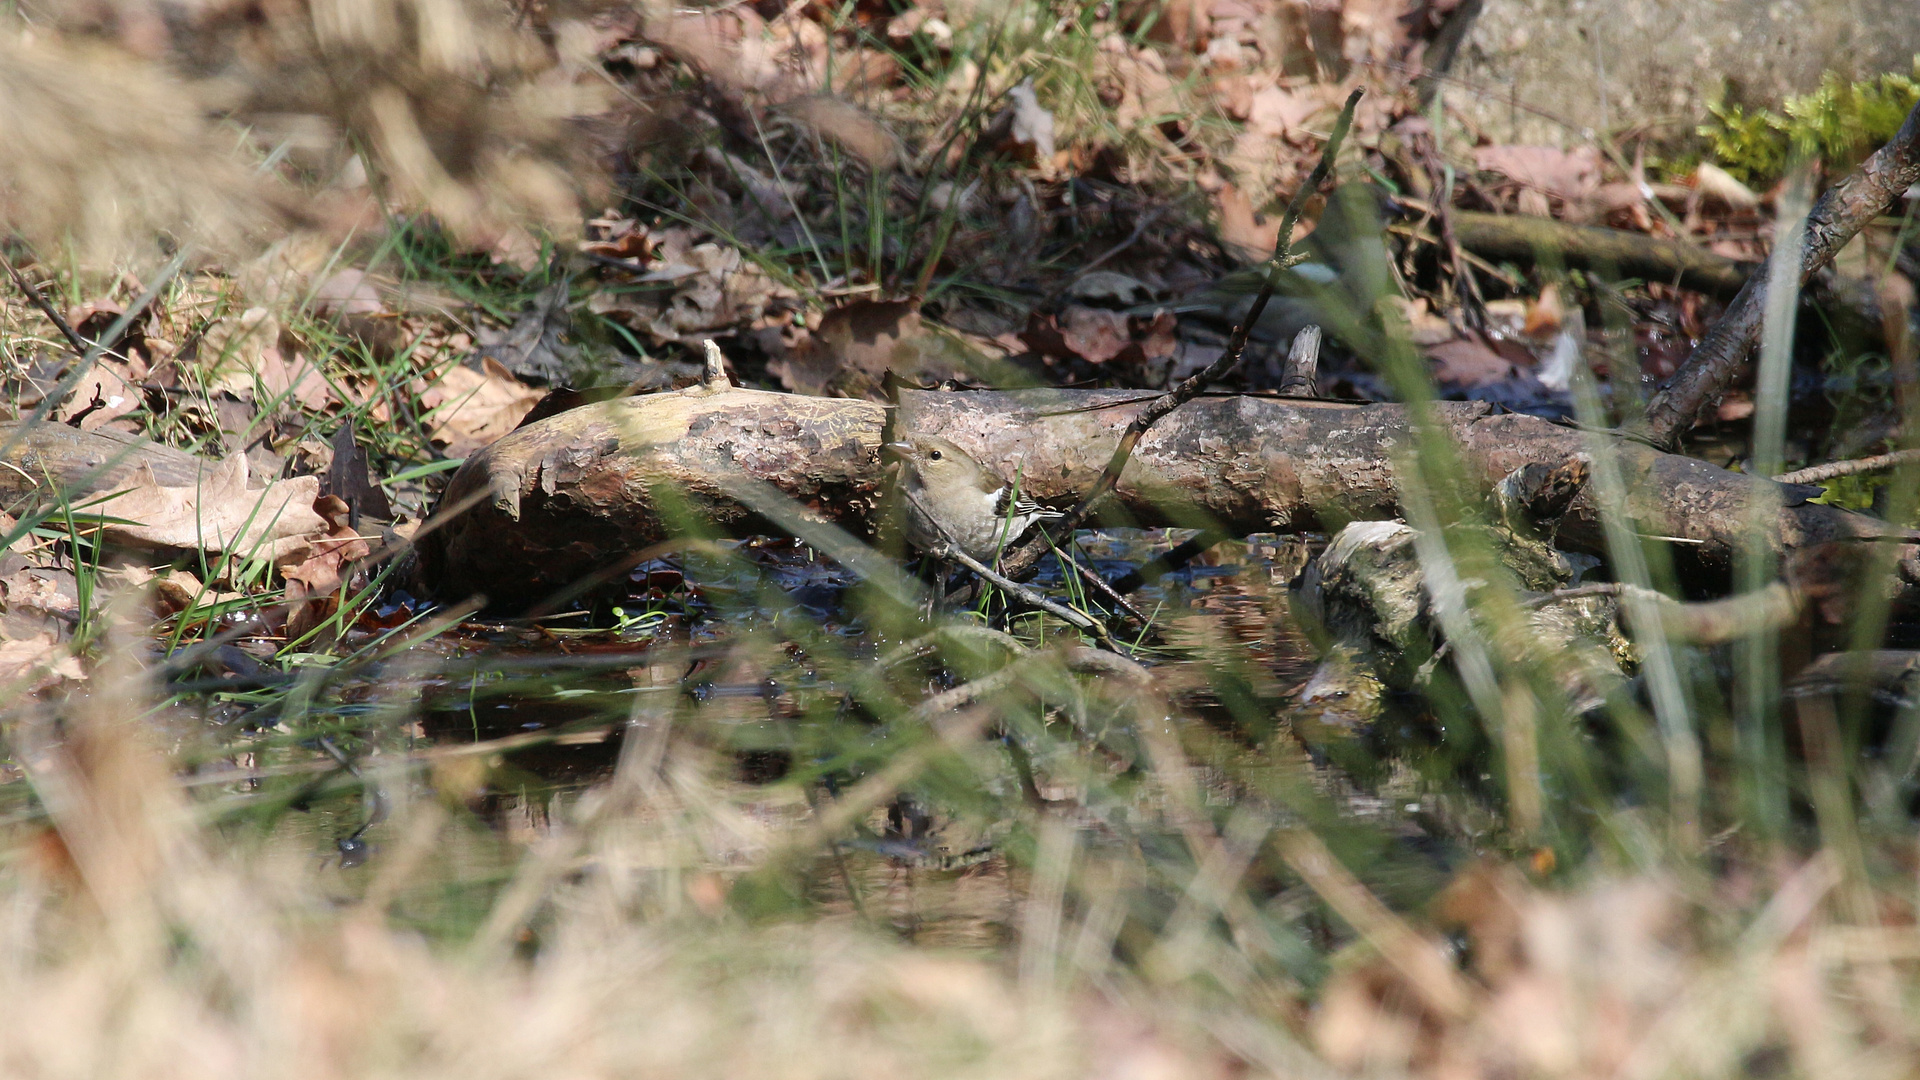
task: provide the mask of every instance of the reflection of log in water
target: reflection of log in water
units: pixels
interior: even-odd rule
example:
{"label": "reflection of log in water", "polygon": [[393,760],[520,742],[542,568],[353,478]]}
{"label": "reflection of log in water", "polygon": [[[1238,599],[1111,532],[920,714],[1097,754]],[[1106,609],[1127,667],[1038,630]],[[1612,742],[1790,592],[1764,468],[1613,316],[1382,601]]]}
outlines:
{"label": "reflection of log in water", "polygon": [[[498,607],[530,605],[639,549],[686,532],[696,519],[726,535],[780,530],[728,494],[746,480],[763,482],[797,501],[807,515],[866,535],[873,528],[885,473],[877,452],[889,423],[950,438],[1045,502],[1068,503],[1095,481],[1123,427],[1151,396],[1122,391],[903,392],[897,417],[871,402],[700,388],[593,404],[523,428],[471,458],[452,480],[441,506],[468,506],[426,534],[421,551],[424,582],[443,598],[485,594]],[[1245,396],[1196,399],[1151,429],[1122,477],[1107,521],[1114,524],[1220,526],[1232,532],[1329,530],[1349,521],[1400,517],[1391,457],[1409,436],[1405,407]],[[1880,519],[1803,501],[1806,493],[1621,439],[1613,443],[1640,531],[1681,540],[1678,552],[1691,568],[1722,577],[1747,529],[1749,495],[1761,485],[1786,497],[1773,522],[1775,543],[1784,549],[1890,532]],[[1484,403],[1435,403],[1434,418],[1460,445],[1474,481],[1489,486],[1523,464],[1566,461],[1587,450],[1587,435],[1531,416],[1497,415]],[[1583,491],[1564,520],[1561,540],[1574,549],[1600,553],[1604,547],[1596,502]]]}

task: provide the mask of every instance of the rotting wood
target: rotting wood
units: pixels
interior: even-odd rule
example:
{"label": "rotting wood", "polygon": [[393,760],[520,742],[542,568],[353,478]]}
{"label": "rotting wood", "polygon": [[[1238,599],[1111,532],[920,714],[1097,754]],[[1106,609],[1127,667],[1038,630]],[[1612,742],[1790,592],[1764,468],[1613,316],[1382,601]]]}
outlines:
{"label": "rotting wood", "polygon": [[[527,606],[643,547],[670,539],[683,529],[672,508],[679,501],[723,535],[780,531],[726,494],[729,482],[745,476],[783,491],[817,519],[870,535],[881,498],[886,411],[876,403],[749,391],[693,389],[596,403],[520,429],[474,456],[453,476],[442,506],[485,492],[476,505],[428,535],[421,547],[423,582],[445,599],[484,594],[498,607]],[[1109,524],[1215,527],[1231,533],[1329,531],[1351,520],[1383,520],[1400,516],[1391,458],[1408,437],[1408,411],[1402,406],[1246,396],[1196,398],[1164,418],[1143,437],[1100,518]],[[894,426],[949,438],[1039,500],[1058,505],[1076,502],[1101,473],[1123,431],[1153,399],[1127,391],[903,392]],[[1787,550],[1838,539],[1901,536],[1879,519],[1797,499],[1796,491],[1628,440],[1615,444],[1636,522],[1645,534],[1678,538],[1678,554],[1691,566],[1724,576],[1749,527],[1749,497],[1757,485],[1787,502],[1774,517],[1775,544]],[[1528,463],[1567,461],[1587,451],[1587,435],[1531,416],[1496,414],[1483,403],[1435,403],[1435,419],[1459,444],[1475,480],[1488,487]],[[1560,542],[1575,550],[1605,553],[1597,506],[1583,491],[1561,522]]]}

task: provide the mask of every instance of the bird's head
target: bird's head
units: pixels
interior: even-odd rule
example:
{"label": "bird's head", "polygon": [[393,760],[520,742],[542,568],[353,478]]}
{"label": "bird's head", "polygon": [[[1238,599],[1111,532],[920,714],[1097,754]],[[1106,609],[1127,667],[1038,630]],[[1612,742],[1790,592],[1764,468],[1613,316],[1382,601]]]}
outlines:
{"label": "bird's head", "polygon": [[935,436],[909,433],[899,441],[887,444],[882,448],[887,456],[899,461],[922,486],[935,490],[952,490],[971,485],[985,491],[1000,486],[1001,481],[992,475],[969,454],[951,441]]}

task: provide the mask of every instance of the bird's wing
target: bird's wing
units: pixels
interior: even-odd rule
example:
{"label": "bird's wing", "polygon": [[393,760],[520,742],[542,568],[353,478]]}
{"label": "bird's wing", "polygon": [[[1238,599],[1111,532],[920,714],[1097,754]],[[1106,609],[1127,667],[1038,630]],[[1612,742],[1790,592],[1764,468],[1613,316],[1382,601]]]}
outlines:
{"label": "bird's wing", "polygon": [[995,515],[1001,517],[1011,515],[1017,517],[1033,516],[1042,519],[1053,519],[1065,516],[1064,512],[1045,507],[1033,501],[1023,494],[1013,498],[1011,508],[1008,505],[1009,498],[1013,493],[1012,485],[1001,487],[995,506]]}

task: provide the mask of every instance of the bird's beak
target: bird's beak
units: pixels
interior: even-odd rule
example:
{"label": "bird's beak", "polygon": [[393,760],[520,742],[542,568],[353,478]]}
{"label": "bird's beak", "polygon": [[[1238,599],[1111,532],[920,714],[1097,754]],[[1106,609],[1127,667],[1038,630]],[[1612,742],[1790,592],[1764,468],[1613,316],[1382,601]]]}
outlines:
{"label": "bird's beak", "polygon": [[884,456],[896,458],[904,458],[910,456],[912,449],[911,444],[903,442],[894,442],[881,445],[881,450]]}

